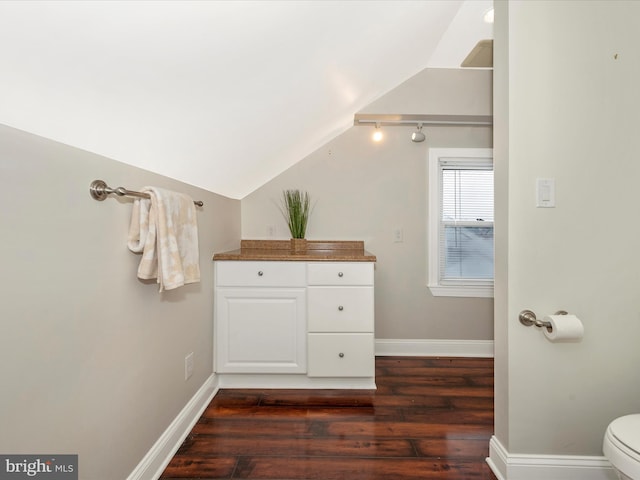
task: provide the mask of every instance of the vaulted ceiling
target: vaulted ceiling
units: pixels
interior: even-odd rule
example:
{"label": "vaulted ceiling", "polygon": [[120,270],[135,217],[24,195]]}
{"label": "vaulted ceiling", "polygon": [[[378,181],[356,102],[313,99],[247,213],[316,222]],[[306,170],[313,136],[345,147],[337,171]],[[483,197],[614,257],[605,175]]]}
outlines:
{"label": "vaulted ceiling", "polygon": [[265,1],[0,1],[0,122],[234,198],[243,197],[353,125],[353,114],[426,67],[457,68],[479,40],[492,37],[492,26],[481,19],[492,6],[491,0]]}

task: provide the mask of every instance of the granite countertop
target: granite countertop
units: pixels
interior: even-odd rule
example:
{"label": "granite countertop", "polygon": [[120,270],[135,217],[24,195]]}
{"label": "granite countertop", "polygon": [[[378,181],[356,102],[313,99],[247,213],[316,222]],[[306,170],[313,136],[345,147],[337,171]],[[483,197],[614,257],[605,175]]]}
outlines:
{"label": "granite countertop", "polygon": [[214,254],[213,261],[223,260],[246,261],[337,261],[360,262],[376,262],[376,257],[364,249],[364,241],[337,241],[307,240],[305,249],[293,251],[290,240],[241,240],[241,248],[236,250]]}

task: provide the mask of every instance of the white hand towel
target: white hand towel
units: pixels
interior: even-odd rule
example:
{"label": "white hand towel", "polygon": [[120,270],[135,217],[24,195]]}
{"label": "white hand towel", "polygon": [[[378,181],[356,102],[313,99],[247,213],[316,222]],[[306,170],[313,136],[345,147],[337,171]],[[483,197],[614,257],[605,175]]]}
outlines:
{"label": "white hand towel", "polygon": [[149,228],[149,212],[151,204],[150,199],[140,198],[136,198],[133,204],[131,220],[128,238],[128,248],[135,253],[142,253],[145,245]]}
{"label": "white hand towel", "polygon": [[157,278],[161,291],[174,289],[189,283],[194,283],[200,281],[198,234],[196,212],[193,200],[187,195],[155,187],[145,187],[141,190],[151,196],[150,200],[142,199],[135,201],[130,226],[128,244],[130,250],[137,253],[143,252],[138,271],[138,278],[145,279]]}

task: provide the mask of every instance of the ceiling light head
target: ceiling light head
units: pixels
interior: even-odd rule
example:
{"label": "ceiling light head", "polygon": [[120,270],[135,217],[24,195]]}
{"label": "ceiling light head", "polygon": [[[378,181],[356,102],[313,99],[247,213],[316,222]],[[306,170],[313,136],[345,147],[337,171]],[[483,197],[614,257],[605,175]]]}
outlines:
{"label": "ceiling light head", "polygon": [[411,136],[411,140],[416,143],[423,142],[426,138],[424,133],[422,133],[422,123],[419,123],[417,127],[417,131],[413,132]]}
{"label": "ceiling light head", "polygon": [[373,141],[378,142],[379,142],[382,140],[383,136],[382,129],[381,131],[380,126],[377,122],[375,126],[375,130],[372,137]]}

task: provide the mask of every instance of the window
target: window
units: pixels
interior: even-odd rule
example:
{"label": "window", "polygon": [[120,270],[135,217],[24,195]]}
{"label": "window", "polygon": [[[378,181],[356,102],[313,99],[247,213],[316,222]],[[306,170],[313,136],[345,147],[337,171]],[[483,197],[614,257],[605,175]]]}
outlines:
{"label": "window", "polygon": [[429,149],[429,186],[428,285],[434,296],[493,297],[494,257],[493,224],[494,217],[493,192],[493,162],[491,149]]}

